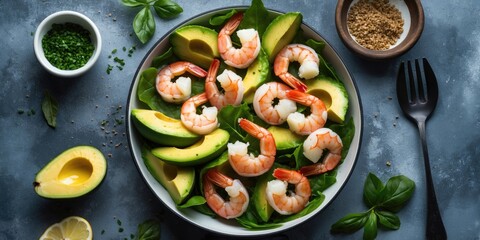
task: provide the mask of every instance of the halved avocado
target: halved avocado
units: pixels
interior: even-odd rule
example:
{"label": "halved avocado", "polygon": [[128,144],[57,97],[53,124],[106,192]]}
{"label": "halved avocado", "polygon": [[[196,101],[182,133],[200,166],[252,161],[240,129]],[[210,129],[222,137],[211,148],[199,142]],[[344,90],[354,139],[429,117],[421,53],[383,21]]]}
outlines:
{"label": "halved avocado", "polygon": [[164,145],[180,147],[185,147],[193,144],[199,140],[203,136],[193,133],[184,127],[180,120],[169,117],[158,111],[141,109],[133,109],[131,112],[132,118],[134,125],[141,135],[154,142]]}
{"label": "halved avocado", "polygon": [[190,146],[185,148],[169,147],[160,147],[152,149],[152,154],[162,160],[168,163],[179,166],[193,166],[205,163],[215,158],[221,154],[227,148],[227,144],[229,139],[229,133],[222,129],[217,129],[211,133],[206,135],[200,140],[194,144]]}
{"label": "halved avocado", "polygon": [[173,200],[177,205],[183,203],[191,193],[194,187],[195,179],[195,169],[191,167],[180,167],[166,163],[154,156],[151,152],[147,147],[142,147],[142,157],[144,161],[147,168],[155,179],[168,191]]}
{"label": "halved avocado", "polygon": [[46,198],[72,198],[84,195],[96,188],[102,181],[106,175],[107,163],[103,154],[97,148],[90,146],[77,146],[66,150],[53,159],[37,173],[34,183],[34,188],[37,194]]}
{"label": "halved avocado", "polygon": [[252,200],[255,208],[259,216],[262,220],[262,221],[267,222],[274,211],[274,210],[269,204],[267,200],[266,192],[267,182],[273,179],[272,173],[273,171],[273,167],[269,172],[258,177],[256,183],[252,196]]}
{"label": "halved avocado", "polygon": [[328,114],[328,119],[335,122],[340,123],[344,122],[346,113],[347,113],[349,101],[348,100],[348,95],[344,85],[340,82],[328,77],[319,77],[305,81],[307,85],[307,93],[314,95],[322,100],[325,104],[327,108]]}
{"label": "halved avocado", "polygon": [[270,62],[273,62],[275,58],[279,51],[293,40],[299,29],[302,22],[303,17],[300,12],[291,12],[289,13],[283,14],[276,17],[269,25],[265,31],[262,37],[262,46],[267,54]]}
{"label": "halved avocado", "polygon": [[270,68],[268,58],[264,50],[262,49],[259,54],[255,61],[248,67],[247,72],[243,79],[244,89],[245,87],[243,100],[248,103],[253,103],[253,97],[258,86],[262,85],[266,81],[268,77],[270,72]]}
{"label": "halved avocado", "polygon": [[170,41],[173,51],[180,59],[191,62],[204,68],[208,69],[213,59],[220,56],[217,43],[218,37],[218,33],[215,31],[209,28],[197,25],[187,25],[179,28],[172,33],[170,37]]}
{"label": "halved avocado", "polygon": [[304,137],[300,135],[294,133],[290,130],[289,129],[277,126],[270,126],[267,130],[272,134],[275,140],[277,151],[280,151],[292,149],[297,147],[302,144],[306,137]]}

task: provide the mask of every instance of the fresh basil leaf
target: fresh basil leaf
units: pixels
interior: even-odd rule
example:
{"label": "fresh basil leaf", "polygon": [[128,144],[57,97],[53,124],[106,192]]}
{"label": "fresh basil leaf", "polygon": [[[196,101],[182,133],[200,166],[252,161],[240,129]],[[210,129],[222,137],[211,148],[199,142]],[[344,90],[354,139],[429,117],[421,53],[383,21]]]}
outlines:
{"label": "fresh basil leaf", "polygon": [[365,224],[364,229],[363,239],[366,240],[372,240],[376,238],[377,234],[377,217],[373,210],[371,211],[367,220]]}
{"label": "fresh basil leaf", "polygon": [[316,54],[320,54],[323,50],[326,45],[326,43],[322,41],[317,41],[312,39],[308,39],[305,43],[305,44],[313,49],[318,53]]}
{"label": "fresh basil leaf", "polygon": [[226,14],[220,15],[216,15],[209,19],[209,24],[213,26],[217,26],[221,25],[227,20],[231,18],[237,11],[236,9],[232,9],[231,11]]}
{"label": "fresh basil leaf", "polygon": [[48,125],[53,128],[57,127],[56,126],[56,118],[58,110],[58,102],[52,97],[48,91],[46,91],[45,94],[44,98],[42,102],[42,108],[43,114],[46,120]]}
{"label": "fresh basil leaf", "polygon": [[205,202],[206,204],[206,199],[202,196],[193,196],[187,200],[188,201],[181,205],[176,206],[181,209],[182,209],[191,207],[204,204]]}
{"label": "fresh basil leaf", "polygon": [[238,28],[239,29],[246,29],[253,28],[258,31],[259,36],[262,36],[270,22],[271,22],[269,16],[268,10],[264,7],[262,0],[252,0],[251,6],[245,11],[243,19],[241,23]]}
{"label": "fresh basil leaf", "polygon": [[312,176],[309,177],[310,187],[311,185],[312,196],[314,196],[314,193],[318,192],[322,192],[335,183],[336,183],[336,177],[337,171],[335,168],[334,170],[327,172],[326,173]]}
{"label": "fresh basil leaf", "polygon": [[148,5],[148,2],[145,0],[121,0],[122,4],[129,7],[133,7],[144,6]]}
{"label": "fresh basil leaf", "polygon": [[379,198],[381,192],[384,188],[384,186],[382,182],[377,176],[372,173],[369,173],[366,179],[364,186],[363,198],[365,202],[368,207],[372,207],[378,204],[382,199]]}
{"label": "fresh basil leaf", "polygon": [[382,202],[378,205],[385,209],[395,212],[399,211],[403,206],[411,197],[414,191],[415,187],[415,183],[407,177],[401,175],[399,176],[395,176],[389,179],[386,184],[381,194],[382,196]]}
{"label": "fresh basil leaf", "polygon": [[178,16],[179,14],[183,12],[183,8],[175,2],[171,0],[157,0],[153,5],[154,8],[158,16],[163,19],[169,19]]}
{"label": "fresh basil leaf", "polygon": [[331,130],[335,132],[339,135],[341,139],[343,144],[342,153],[342,161],[343,161],[348,153],[349,149],[355,133],[355,125],[352,117],[351,119],[347,120],[342,124],[333,124],[328,126]]}
{"label": "fresh basil leaf", "polygon": [[276,223],[266,223],[262,221],[257,212],[253,204],[249,204],[249,205],[245,213],[244,212],[241,216],[236,218],[237,222],[244,227],[248,229],[257,229],[255,230],[264,229],[270,229],[279,227],[282,224]]}
{"label": "fresh basil leaf", "polygon": [[142,9],[142,10],[138,12],[134,19],[133,24],[133,28],[136,35],[140,41],[144,44],[150,40],[155,32],[155,23],[149,4]]}
{"label": "fresh basil leaf", "polygon": [[380,225],[384,227],[392,230],[396,230],[400,228],[400,221],[399,217],[392,213],[387,211],[378,211],[378,210],[375,212],[378,218]]}
{"label": "fresh basil leaf", "polygon": [[331,232],[334,233],[350,233],[354,232],[358,230],[364,226],[369,216],[368,212],[363,212],[365,213],[355,213],[349,214],[339,220],[331,226]]}
{"label": "fresh basil leaf", "polygon": [[137,238],[139,240],[159,240],[160,238],[160,224],[158,221],[154,220],[148,220],[138,225]]}

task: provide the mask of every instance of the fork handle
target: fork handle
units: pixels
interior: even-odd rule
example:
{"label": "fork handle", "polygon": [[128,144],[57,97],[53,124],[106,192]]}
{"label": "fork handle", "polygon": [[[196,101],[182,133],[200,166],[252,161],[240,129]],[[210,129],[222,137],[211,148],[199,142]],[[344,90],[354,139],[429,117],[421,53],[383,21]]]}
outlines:
{"label": "fork handle", "polygon": [[425,121],[418,121],[418,127],[421,140],[422,147],[424,158],[426,176],[427,192],[427,217],[426,236],[428,240],[440,240],[447,239],[447,234],[442,220],[437,201],[431,172],[429,159],[426,138]]}

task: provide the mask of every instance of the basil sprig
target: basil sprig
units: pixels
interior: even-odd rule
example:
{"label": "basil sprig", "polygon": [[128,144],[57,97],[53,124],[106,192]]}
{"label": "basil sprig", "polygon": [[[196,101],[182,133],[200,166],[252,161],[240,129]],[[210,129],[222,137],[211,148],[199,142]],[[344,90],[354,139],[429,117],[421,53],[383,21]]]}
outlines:
{"label": "basil sprig", "polygon": [[411,180],[403,175],[395,176],[389,179],[385,185],[382,182],[376,175],[369,173],[364,185],[363,199],[365,203],[369,208],[366,212],[349,214],[339,220],[331,226],[331,233],[351,233],[357,231],[363,227],[364,229],[363,239],[375,239],[377,235],[377,231],[378,225],[386,229],[393,230],[399,229],[401,223],[399,217],[394,214],[400,210],[407,202],[411,197],[415,188],[415,183]]}
{"label": "basil sprig", "polygon": [[136,240],[159,240],[160,238],[161,229],[160,224],[157,220],[150,219],[138,225]]}
{"label": "basil sprig", "polygon": [[156,26],[154,17],[151,8],[153,7],[157,15],[158,16],[163,19],[169,19],[175,17],[184,11],[175,1],[169,0],[122,0],[122,4],[129,7],[143,7],[136,15],[133,21],[133,28],[136,35],[140,41],[144,44],[150,40],[154,35]]}

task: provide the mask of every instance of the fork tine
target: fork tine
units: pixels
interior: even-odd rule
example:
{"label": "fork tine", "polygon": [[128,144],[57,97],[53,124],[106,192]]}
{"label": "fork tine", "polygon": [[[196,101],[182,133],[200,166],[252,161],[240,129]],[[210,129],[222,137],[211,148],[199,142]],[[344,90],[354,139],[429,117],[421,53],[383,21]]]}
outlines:
{"label": "fork tine", "polygon": [[408,76],[410,97],[410,103],[416,103],[417,101],[417,96],[416,92],[415,81],[412,68],[412,63],[409,61],[407,61]]}
{"label": "fork tine", "polygon": [[424,78],[422,74],[422,71],[419,64],[419,60],[417,59],[415,59],[415,69],[417,77],[416,79],[417,81],[416,87],[417,85],[417,91],[419,99],[421,102],[425,102],[426,100],[423,83],[424,82]]}
{"label": "fork tine", "polygon": [[423,64],[427,89],[427,96],[428,100],[432,102],[432,104],[436,104],[438,97],[438,85],[435,74],[434,73],[427,59],[423,57]]}
{"label": "fork tine", "polygon": [[408,102],[407,87],[407,82],[405,74],[405,62],[402,61],[399,68],[397,79],[397,88],[396,86],[397,92],[397,97],[399,101],[404,102]]}

